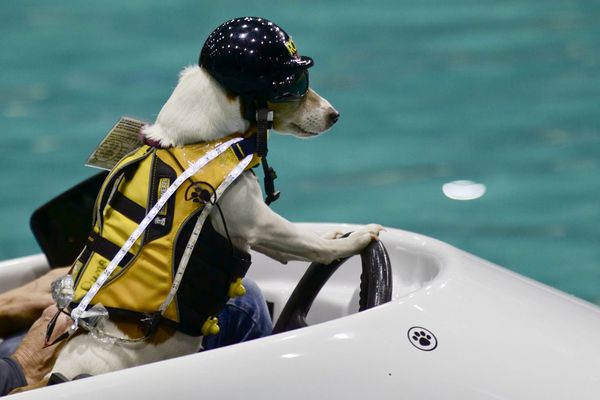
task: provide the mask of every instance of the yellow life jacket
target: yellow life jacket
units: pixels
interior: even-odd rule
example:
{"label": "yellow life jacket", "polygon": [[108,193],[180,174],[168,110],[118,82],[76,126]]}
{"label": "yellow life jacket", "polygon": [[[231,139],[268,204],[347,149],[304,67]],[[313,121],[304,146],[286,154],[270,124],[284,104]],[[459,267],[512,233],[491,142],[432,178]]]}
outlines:
{"label": "yellow life jacket", "polygon": [[[246,170],[257,165],[261,160],[254,152],[255,138],[251,137],[235,144],[182,183],[150,223],[93,298],[90,305],[101,304],[111,312],[137,315],[142,319],[156,313],[171,289],[178,265],[198,216],[206,203],[217,201],[215,191],[227,176],[246,155],[255,154]],[[226,139],[174,148],[158,148],[146,145],[124,157],[112,170],[102,185],[95,204],[93,227],[86,244],[73,267],[74,295],[71,308],[76,307],[146,215],[175,180],[189,165],[226,140]],[[250,255],[232,246],[231,242],[219,235],[206,220],[176,296],[163,313],[162,319],[190,335],[203,335],[202,326],[221,310],[230,296],[242,294],[241,280],[250,266]]]}

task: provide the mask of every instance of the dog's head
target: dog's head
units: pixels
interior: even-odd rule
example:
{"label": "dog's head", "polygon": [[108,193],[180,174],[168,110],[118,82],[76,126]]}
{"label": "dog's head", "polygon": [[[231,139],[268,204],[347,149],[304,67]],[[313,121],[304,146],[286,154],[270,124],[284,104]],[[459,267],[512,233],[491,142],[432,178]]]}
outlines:
{"label": "dog's head", "polygon": [[274,114],[273,129],[278,132],[303,137],[316,136],[330,128],[339,119],[339,114],[330,103],[308,87],[308,70],[313,64],[313,60],[309,57],[299,55],[292,39],[285,31],[270,21],[261,18],[245,17],[227,21],[210,34],[203,47],[198,66],[189,67],[182,72],[178,85],[158,116],[156,123],[152,126],[145,128],[143,134],[164,146],[174,146],[216,139],[236,133],[245,133],[255,128],[254,111],[266,105]]}
{"label": "dog's head", "polygon": [[[190,66],[182,71],[178,84],[160,112],[155,123],[143,129],[143,135],[165,147],[177,146],[204,141],[213,140],[236,133],[243,133],[253,129],[255,125],[243,118],[243,105],[240,97],[233,96],[220,86],[202,67]],[[328,130],[339,119],[339,113],[329,102],[310,88],[303,97],[295,101],[277,102],[269,102],[268,106],[274,113],[273,129],[278,133],[289,134],[303,138],[314,137]]]}
{"label": "dog's head", "polygon": [[198,63],[227,91],[241,96],[244,117],[254,121],[254,110],[265,108],[265,103],[274,114],[274,129],[279,132],[304,137],[316,136],[331,127],[339,119],[339,114],[329,102],[310,89],[308,71],[314,64],[313,59],[304,55],[300,55],[294,41],[283,29],[265,18],[243,17],[230,20],[222,24],[211,33],[204,44]]}
{"label": "dog's head", "polygon": [[309,89],[305,96],[299,101],[289,102],[268,102],[269,109],[273,110],[274,114],[273,129],[279,133],[288,134],[304,138],[316,136],[324,132],[337,122],[339,115],[338,111],[325,99],[319,95],[314,90]]}

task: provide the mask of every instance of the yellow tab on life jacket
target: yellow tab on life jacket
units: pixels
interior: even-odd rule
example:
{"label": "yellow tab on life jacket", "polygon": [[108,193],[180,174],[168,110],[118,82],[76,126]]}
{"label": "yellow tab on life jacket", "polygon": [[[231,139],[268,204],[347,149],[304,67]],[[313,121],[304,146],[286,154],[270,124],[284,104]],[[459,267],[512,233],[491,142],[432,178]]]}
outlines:
{"label": "yellow tab on life jacket", "polygon": [[220,331],[220,327],[218,324],[219,322],[217,317],[209,317],[204,323],[201,328],[201,332],[203,336],[214,335],[218,334]]}
{"label": "yellow tab on life jacket", "polygon": [[230,285],[228,293],[228,297],[232,298],[244,296],[246,293],[246,289],[243,284],[241,279],[243,278],[239,277]]}

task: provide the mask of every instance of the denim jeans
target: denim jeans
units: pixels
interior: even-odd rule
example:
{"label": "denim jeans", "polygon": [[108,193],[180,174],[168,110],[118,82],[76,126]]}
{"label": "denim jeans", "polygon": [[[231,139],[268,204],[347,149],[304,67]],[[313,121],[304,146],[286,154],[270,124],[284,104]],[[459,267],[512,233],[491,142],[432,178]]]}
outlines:
{"label": "denim jeans", "polygon": [[[203,342],[203,346],[204,350],[209,350],[270,335],[272,331],[272,322],[267,307],[266,303],[258,286],[252,281],[245,278],[243,282],[247,293],[243,296],[230,299],[226,306],[218,315],[220,330],[219,334],[204,337]],[[5,339],[0,345],[0,358],[11,355],[15,350],[27,332],[23,331]]]}
{"label": "denim jeans", "polygon": [[218,315],[220,330],[219,334],[203,337],[203,343],[204,350],[208,350],[242,342],[270,335],[272,333],[273,325],[267,307],[267,305],[258,286],[252,281],[248,279],[244,279],[243,283],[246,289],[246,295],[239,297],[230,299],[226,306]]}

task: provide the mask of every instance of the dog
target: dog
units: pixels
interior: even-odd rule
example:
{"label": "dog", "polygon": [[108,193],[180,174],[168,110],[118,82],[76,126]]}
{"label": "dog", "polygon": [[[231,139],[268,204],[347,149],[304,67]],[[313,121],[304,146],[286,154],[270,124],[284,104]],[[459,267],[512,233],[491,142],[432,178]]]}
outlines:
{"label": "dog", "polygon": [[[337,259],[357,254],[372,241],[377,240],[381,226],[374,224],[367,225],[346,237],[337,231],[320,236],[286,220],[268,207],[263,200],[263,194],[256,176],[249,170],[236,179],[218,200],[222,213],[227,216],[227,227],[214,209],[209,216],[210,221],[221,236],[228,236],[237,248],[247,251],[252,249],[283,263],[293,260],[301,260],[327,264]],[[226,92],[206,70],[196,65],[184,69],[172,94],[162,108],[154,124],[143,128],[142,133],[145,138],[164,147],[174,147],[224,138],[235,133],[246,134],[256,129],[256,125],[243,118],[241,99]],[[70,380],[82,374],[95,375],[196,352],[201,346],[202,337],[190,336],[170,328],[160,326],[154,335],[146,341],[135,343],[103,343],[87,332],[75,335],[68,340],[61,352],[52,372],[61,374]],[[300,138],[315,137],[328,130],[339,119],[339,113],[330,103],[310,88],[301,101],[269,104],[269,108],[274,111],[273,129],[280,134],[290,134]],[[136,337],[140,335],[135,325],[112,317],[103,329],[112,334]]]}

